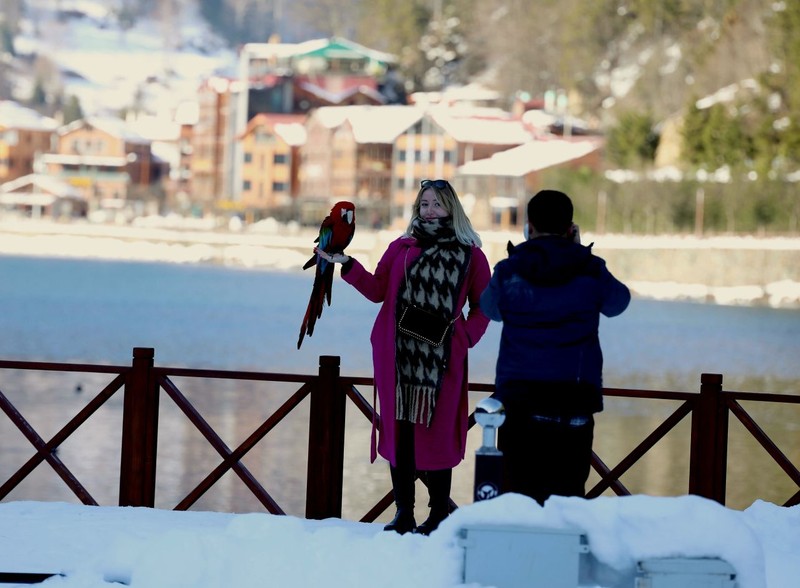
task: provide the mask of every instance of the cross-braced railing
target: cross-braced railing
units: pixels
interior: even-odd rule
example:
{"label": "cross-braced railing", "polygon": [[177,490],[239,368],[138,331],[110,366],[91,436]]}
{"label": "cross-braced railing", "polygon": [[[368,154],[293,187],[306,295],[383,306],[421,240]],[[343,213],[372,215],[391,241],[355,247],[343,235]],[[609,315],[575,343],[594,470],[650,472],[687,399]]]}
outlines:
{"label": "cross-braced railing", "polygon": [[[124,390],[119,483],[119,505],[154,507],[156,496],[156,472],[158,460],[159,405],[169,398],[219,456],[219,462],[172,508],[187,511],[228,472],[233,472],[270,514],[282,514],[286,511],[242,460],[291,413],[309,398],[305,517],[314,519],[341,517],[344,481],[345,412],[348,399],[370,423],[375,417],[375,407],[359,392],[358,386],[373,387],[372,378],[341,376],[339,356],[321,356],[317,373],[310,375],[155,367],[153,348],[134,348],[131,366],[106,366],[0,360],[0,370],[16,370],[110,374],[114,378],[49,439],[43,438],[3,392],[0,379],[0,407],[34,449],[34,454],[6,480],[0,484],[0,500],[4,499],[43,462],[48,464],[82,503],[96,505],[97,501],[58,456],[58,448],[120,390]],[[679,406],[618,463],[610,467],[595,453],[592,464],[601,480],[588,491],[588,497],[598,496],[609,490],[618,495],[630,494],[620,478],[685,418],[691,417],[688,493],[704,496],[725,504],[728,451],[728,415],[732,413],[800,489],[800,471],[741,405],[740,401],[800,404],[800,396],[723,391],[721,374],[702,374],[700,393],[615,389],[604,389],[605,396],[679,401]],[[231,448],[175,383],[177,378],[196,380],[240,380],[299,384],[299,388],[257,425],[247,437],[236,446]],[[359,520],[367,522],[375,521],[392,503],[389,489]],[[492,384],[470,383],[471,392],[492,393]],[[800,504],[800,490],[786,501],[786,506]],[[471,414],[470,427],[476,422]]]}

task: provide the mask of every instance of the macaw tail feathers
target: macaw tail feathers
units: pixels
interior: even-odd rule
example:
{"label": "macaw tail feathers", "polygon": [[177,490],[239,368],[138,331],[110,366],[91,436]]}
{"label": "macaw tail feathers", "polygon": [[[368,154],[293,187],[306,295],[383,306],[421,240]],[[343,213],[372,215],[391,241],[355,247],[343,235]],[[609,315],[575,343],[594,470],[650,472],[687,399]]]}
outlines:
{"label": "macaw tail feathers", "polygon": [[331,304],[331,290],[334,272],[334,268],[333,264],[325,264],[324,268],[317,267],[317,272],[316,272],[308,305],[303,319],[297,344],[299,350],[305,335],[312,336],[317,319],[321,318],[324,303]]}
{"label": "macaw tail feathers", "polygon": [[[328,306],[332,305],[331,304],[332,286],[334,275],[334,264],[328,263],[322,272],[322,278],[324,281],[323,289]],[[321,303],[320,305],[320,315],[321,313]]]}

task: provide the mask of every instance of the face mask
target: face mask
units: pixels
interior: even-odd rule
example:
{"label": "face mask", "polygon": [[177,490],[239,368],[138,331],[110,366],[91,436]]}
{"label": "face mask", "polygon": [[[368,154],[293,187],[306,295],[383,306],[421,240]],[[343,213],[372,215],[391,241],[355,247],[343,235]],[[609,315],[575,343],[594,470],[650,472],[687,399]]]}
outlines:
{"label": "face mask", "polygon": [[529,223],[526,222],[523,228],[523,234],[524,238],[526,241],[530,239],[529,232]]}

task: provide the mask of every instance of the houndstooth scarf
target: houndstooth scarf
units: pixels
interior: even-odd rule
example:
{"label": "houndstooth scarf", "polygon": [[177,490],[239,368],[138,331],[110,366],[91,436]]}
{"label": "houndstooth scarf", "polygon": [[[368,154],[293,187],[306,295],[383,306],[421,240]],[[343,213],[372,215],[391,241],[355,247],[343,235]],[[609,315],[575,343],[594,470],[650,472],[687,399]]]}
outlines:
{"label": "houndstooth scarf", "polygon": [[[398,296],[396,316],[400,316],[403,308],[410,301],[426,310],[437,313],[452,319],[461,311],[456,305],[471,257],[471,248],[459,242],[456,237],[451,216],[428,221],[418,218],[413,222],[412,235],[423,249],[422,253],[407,269],[407,279],[401,284]],[[397,376],[396,399],[396,419],[430,425],[450,352],[451,330],[442,345],[437,347],[398,332],[396,338],[396,366]]]}

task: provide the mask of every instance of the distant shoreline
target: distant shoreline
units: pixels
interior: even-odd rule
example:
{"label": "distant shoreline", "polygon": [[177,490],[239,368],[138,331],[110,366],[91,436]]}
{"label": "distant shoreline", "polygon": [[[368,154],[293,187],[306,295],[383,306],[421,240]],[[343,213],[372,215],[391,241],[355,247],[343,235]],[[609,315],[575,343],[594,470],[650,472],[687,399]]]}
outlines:
{"label": "distant shoreline", "polygon": [[[713,237],[702,239],[685,236],[634,236],[585,234],[584,243],[596,242],[594,251],[608,262],[608,267],[640,297],[664,300],[687,300],[731,305],[800,308],[800,238]],[[268,270],[299,271],[312,252],[316,230],[275,224],[261,230],[215,230],[201,224],[177,226],[141,226],[64,223],[23,219],[19,220],[0,220],[0,255],[11,255],[177,263],[199,263]],[[386,246],[400,232],[359,229],[348,251],[373,268]],[[516,233],[481,231],[484,248],[491,265],[505,257],[506,242],[520,240]]]}

